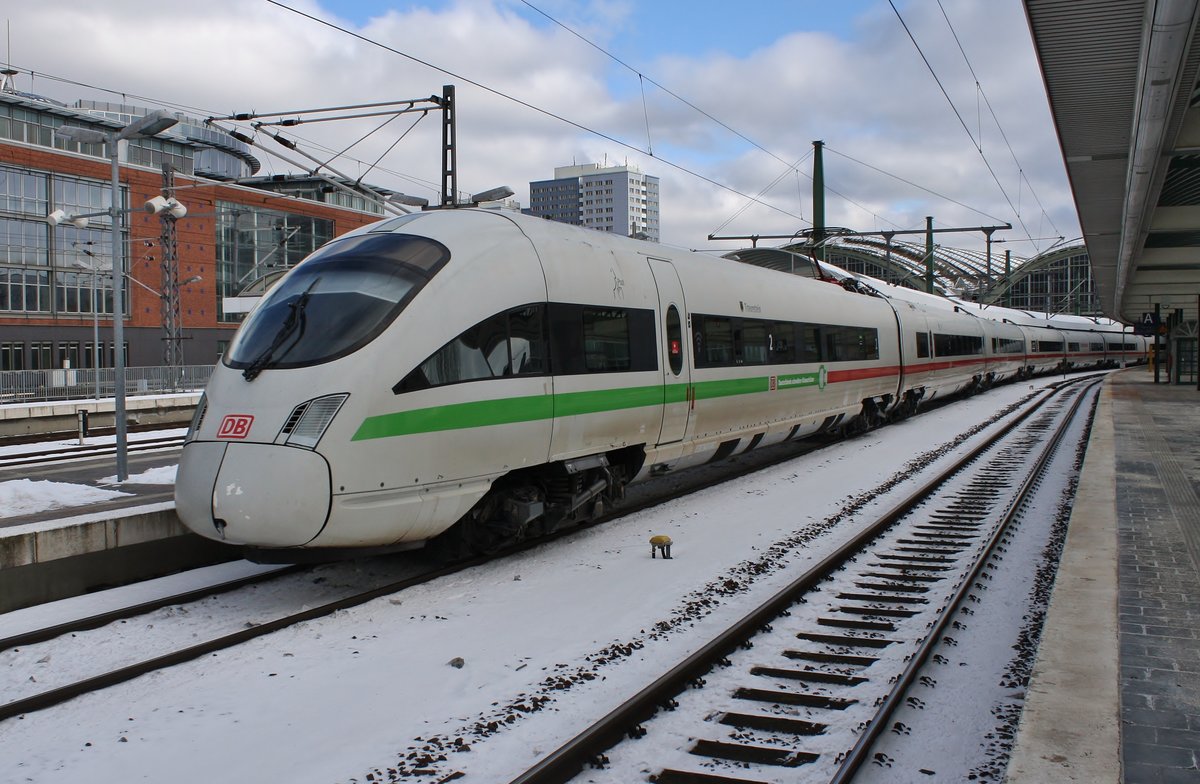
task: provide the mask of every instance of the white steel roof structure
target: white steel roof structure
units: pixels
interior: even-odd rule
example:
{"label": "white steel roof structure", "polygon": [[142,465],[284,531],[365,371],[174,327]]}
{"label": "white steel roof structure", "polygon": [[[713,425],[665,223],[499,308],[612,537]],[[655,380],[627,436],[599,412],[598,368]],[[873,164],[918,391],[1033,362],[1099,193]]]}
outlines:
{"label": "white steel roof structure", "polygon": [[1196,318],[1200,291],[1200,95],[1197,84],[1200,61],[1197,21],[1200,16],[1199,0],[1024,0],[1034,46],[1037,51],[1104,313],[1130,323],[1158,305],[1166,312],[1182,309],[1185,320]]}

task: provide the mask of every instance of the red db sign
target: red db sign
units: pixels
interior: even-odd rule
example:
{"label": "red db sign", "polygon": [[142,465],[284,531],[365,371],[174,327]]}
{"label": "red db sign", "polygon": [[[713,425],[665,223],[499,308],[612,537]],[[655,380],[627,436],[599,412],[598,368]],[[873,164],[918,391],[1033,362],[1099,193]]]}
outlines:
{"label": "red db sign", "polygon": [[247,436],[254,418],[253,416],[242,414],[231,414],[225,416],[221,422],[216,438],[227,439],[242,439]]}

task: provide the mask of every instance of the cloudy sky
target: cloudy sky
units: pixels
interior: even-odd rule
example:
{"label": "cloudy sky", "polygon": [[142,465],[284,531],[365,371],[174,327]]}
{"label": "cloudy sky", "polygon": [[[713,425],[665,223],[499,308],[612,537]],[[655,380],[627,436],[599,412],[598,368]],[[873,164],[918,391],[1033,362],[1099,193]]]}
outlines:
{"label": "cloudy sky", "polygon": [[[1080,232],[1020,0],[893,0],[851,0],[338,0],[207,0],[201,3],[59,0],[9,5],[7,58],[20,72],[16,88],[68,102],[81,98],[174,108],[201,117],[247,112],[291,111],[430,96],[453,83],[457,97],[459,189],[469,193],[508,184],[527,205],[529,181],[552,178],[554,167],[585,162],[628,163],[662,179],[662,241],[683,247],[735,247],[706,240],[709,234],[788,234],[812,226],[812,140],[826,143],[827,223],[862,231],[920,229],[930,214],[938,227],[1013,224],[1006,247],[1022,257]],[[402,117],[306,124],[287,133],[322,160],[349,148],[333,165],[347,175],[437,201],[440,187],[440,118]],[[943,235],[952,244],[982,248],[981,236]],[[290,171],[288,164],[263,154],[264,174]]]}

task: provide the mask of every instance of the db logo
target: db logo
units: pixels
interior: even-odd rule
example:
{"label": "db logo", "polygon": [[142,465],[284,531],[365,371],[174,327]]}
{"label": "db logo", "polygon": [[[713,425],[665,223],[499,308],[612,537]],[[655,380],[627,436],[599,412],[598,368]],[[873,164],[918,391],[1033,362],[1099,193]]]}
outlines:
{"label": "db logo", "polygon": [[254,417],[250,415],[240,414],[231,414],[225,416],[221,422],[216,438],[233,439],[242,439],[246,437],[253,421]]}

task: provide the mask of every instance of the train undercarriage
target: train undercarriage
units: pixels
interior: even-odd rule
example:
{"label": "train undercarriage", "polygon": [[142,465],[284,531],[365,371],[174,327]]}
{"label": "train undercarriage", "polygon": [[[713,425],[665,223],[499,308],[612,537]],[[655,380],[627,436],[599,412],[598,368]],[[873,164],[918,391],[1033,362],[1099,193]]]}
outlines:
{"label": "train undercarriage", "polygon": [[535,539],[600,518],[623,498],[626,485],[639,471],[645,458],[644,448],[639,445],[513,472],[497,481],[490,490],[460,521],[428,543],[433,552],[443,559],[452,559],[493,553],[524,541]]}

